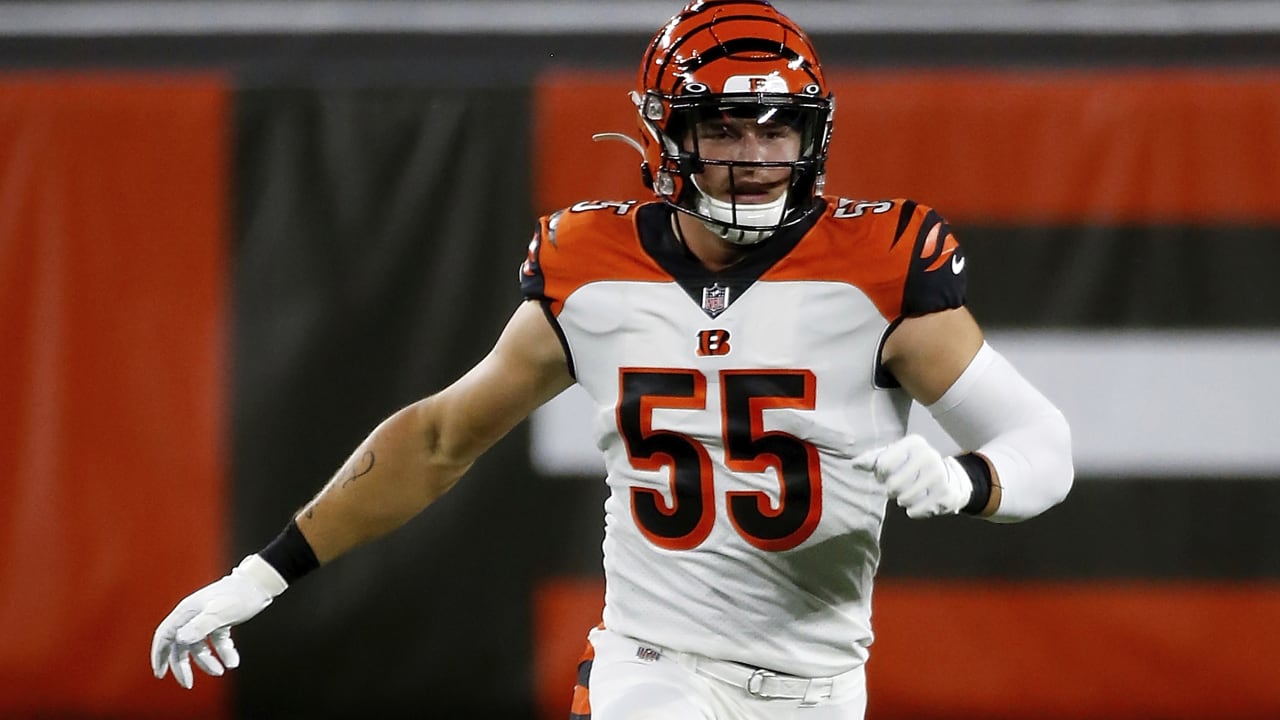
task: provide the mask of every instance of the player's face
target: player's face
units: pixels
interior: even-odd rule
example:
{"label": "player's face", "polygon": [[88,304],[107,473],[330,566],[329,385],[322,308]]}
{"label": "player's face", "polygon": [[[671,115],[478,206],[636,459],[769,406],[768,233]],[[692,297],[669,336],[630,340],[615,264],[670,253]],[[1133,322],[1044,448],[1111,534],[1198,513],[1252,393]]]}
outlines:
{"label": "player's face", "polygon": [[[791,162],[800,158],[801,134],[797,128],[781,120],[776,114],[766,112],[758,116],[723,115],[702,120],[694,126],[698,153],[705,160],[731,161],[740,163]],[[719,200],[748,204],[764,203],[777,199],[786,191],[791,179],[791,170],[788,166],[764,167],[748,165],[731,167],[707,164],[704,171],[697,176],[698,185],[706,193]]]}

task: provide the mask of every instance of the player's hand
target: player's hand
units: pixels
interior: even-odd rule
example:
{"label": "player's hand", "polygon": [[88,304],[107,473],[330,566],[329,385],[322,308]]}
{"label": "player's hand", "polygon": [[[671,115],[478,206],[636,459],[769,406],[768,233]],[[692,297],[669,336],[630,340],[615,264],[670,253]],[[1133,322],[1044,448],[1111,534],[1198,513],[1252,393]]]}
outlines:
{"label": "player's hand", "polygon": [[197,666],[209,675],[221,676],[226,668],[236,668],[239,663],[239,656],[231,639],[230,628],[252,618],[268,606],[272,600],[287,588],[287,584],[275,569],[255,553],[247,557],[226,576],[184,598],[156,629],[151,646],[151,665],[156,678],[162,678],[170,669],[180,686],[191,689],[194,680],[190,662],[193,658]]}
{"label": "player's hand", "polygon": [[853,467],[871,472],[885,487],[889,496],[912,518],[919,518],[957,514],[970,500],[974,488],[971,479],[955,458],[944,456],[919,435],[909,435],[885,447],[865,452],[853,459]]}

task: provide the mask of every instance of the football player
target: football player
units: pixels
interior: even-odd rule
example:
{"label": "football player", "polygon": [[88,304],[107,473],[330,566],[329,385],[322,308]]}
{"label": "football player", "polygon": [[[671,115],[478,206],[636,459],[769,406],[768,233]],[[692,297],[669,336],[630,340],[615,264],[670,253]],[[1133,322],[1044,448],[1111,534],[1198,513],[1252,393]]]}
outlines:
{"label": "football player", "polygon": [[[851,720],[865,713],[872,582],[880,557],[879,534],[890,499],[912,518],[964,514],[997,522],[1024,521],[1063,500],[1073,480],[1069,430],[1063,415],[988,343],[965,305],[966,257],[945,219],[931,207],[908,199],[847,199],[825,193],[824,176],[835,106],[815,51],[804,30],[762,0],[695,0],[664,24],[645,51],[631,100],[637,111],[642,180],[654,194],[652,201],[582,202],[543,218],[520,271],[524,298],[488,356],[452,385],[393,414],[373,430],[338,473],[264,549],[247,557],[225,577],[182,600],[154,633],[151,661],[157,678],[170,671],[184,688],[192,685],[191,661],[213,676],[239,663],[229,629],[257,614],[293,582],[358,545],[394,531],[459,481],[477,457],[539,406],[576,382],[592,397],[610,492],[604,506],[606,595],[602,623],[589,634],[570,713],[576,719],[794,718]],[[913,400],[928,409],[964,452],[948,457],[905,428]]]}

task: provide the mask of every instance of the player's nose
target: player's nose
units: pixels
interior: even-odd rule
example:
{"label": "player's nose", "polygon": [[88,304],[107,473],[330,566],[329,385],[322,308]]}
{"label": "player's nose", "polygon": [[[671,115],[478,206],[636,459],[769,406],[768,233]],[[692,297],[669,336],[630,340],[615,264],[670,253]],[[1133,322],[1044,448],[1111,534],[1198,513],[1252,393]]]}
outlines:
{"label": "player's nose", "polygon": [[735,145],[735,159],[739,161],[754,162],[764,161],[768,159],[768,148],[763,138],[753,132],[749,131],[744,133]]}

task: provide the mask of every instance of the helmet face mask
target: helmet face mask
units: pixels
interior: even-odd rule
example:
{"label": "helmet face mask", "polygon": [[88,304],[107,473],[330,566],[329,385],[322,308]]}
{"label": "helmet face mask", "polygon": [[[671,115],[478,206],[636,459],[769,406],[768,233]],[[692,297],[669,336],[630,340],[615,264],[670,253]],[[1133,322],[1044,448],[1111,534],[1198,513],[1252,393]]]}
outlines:
{"label": "helmet face mask", "polygon": [[[806,217],[821,195],[833,105],[811,43],[799,28],[765,2],[749,0],[702,0],[691,3],[655,36],[640,70],[640,89],[631,95],[638,112],[645,155],[644,175],[657,196],[678,211],[695,216],[725,241],[741,244],[755,243]],[[781,135],[799,139],[793,157],[750,157],[750,153],[709,152],[700,141],[699,126],[704,123],[731,125],[754,134],[756,124],[769,137]],[[785,191],[774,200],[752,204],[736,201],[735,181],[751,175],[768,175],[774,183],[787,174]],[[696,176],[719,168],[728,181],[727,199],[715,197]]]}

